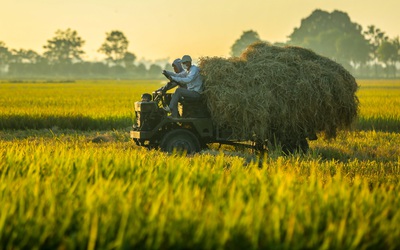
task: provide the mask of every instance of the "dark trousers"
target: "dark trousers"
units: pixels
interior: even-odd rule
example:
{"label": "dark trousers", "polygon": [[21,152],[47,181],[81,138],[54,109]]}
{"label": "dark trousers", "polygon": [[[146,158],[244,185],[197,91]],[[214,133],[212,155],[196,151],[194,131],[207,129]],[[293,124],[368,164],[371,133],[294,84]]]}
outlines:
{"label": "dark trousers", "polygon": [[169,107],[171,109],[172,117],[178,117],[178,103],[181,98],[192,98],[192,99],[201,97],[201,94],[195,91],[190,90],[183,88],[177,88],[175,92],[172,96],[172,98]]}

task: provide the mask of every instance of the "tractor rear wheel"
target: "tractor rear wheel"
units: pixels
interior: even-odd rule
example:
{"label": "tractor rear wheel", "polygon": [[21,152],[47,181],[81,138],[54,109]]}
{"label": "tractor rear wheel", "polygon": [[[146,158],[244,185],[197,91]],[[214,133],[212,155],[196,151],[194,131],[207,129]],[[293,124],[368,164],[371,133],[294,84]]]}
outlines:
{"label": "tractor rear wheel", "polygon": [[287,141],[283,143],[281,143],[282,151],[286,154],[292,154],[297,152],[300,153],[307,153],[309,146],[308,142],[306,138],[302,138],[294,141]]}
{"label": "tractor rear wheel", "polygon": [[200,143],[198,139],[195,134],[194,135],[191,131],[184,129],[175,129],[165,134],[161,141],[160,146],[160,148],[162,151],[171,153],[175,151],[178,152],[187,152],[188,154],[192,154],[196,152],[199,152],[201,148]]}

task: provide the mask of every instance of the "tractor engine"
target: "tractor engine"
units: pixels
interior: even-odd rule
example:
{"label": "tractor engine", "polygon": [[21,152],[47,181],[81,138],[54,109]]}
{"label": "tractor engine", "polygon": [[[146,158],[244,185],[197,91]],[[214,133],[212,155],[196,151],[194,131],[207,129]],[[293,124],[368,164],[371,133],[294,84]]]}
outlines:
{"label": "tractor engine", "polygon": [[163,115],[155,101],[141,101],[139,102],[135,102],[135,104],[136,124],[134,126],[135,130],[145,131],[149,131],[153,129],[161,120]]}

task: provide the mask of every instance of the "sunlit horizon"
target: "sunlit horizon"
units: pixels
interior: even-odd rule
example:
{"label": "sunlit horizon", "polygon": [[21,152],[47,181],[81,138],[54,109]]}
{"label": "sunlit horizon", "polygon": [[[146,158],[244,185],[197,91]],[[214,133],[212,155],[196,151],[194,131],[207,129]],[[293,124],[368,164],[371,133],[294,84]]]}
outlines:
{"label": "sunlit horizon", "polygon": [[85,41],[83,60],[101,60],[105,57],[97,51],[105,40],[106,33],[116,29],[123,32],[129,41],[128,50],[136,55],[138,60],[149,60],[172,59],[185,54],[190,54],[195,58],[206,56],[229,56],[231,46],[241,36],[244,31],[252,30],[258,33],[261,39],[272,43],[279,42],[285,42],[294,29],[300,26],[301,20],[309,16],[314,10],[319,9],[330,12],[337,10],[345,12],[349,15],[352,21],[361,25],[364,30],[370,25],[374,25],[383,31],[391,38],[399,36],[400,15],[396,12],[400,9],[400,1],[388,0],[384,3],[371,0],[364,1],[358,0],[349,2],[345,0],[297,0],[277,2],[257,0],[239,1],[230,1],[224,0],[218,1],[204,0],[200,3],[192,1],[162,0],[143,1],[127,0],[110,1],[106,0],[76,0],[66,1],[43,0],[39,1],[19,0],[5,3],[0,10],[0,41],[4,42],[9,49],[31,49],[39,53],[43,53],[43,47],[49,39],[54,38],[56,30],[65,30],[69,28],[77,31],[79,36]]}

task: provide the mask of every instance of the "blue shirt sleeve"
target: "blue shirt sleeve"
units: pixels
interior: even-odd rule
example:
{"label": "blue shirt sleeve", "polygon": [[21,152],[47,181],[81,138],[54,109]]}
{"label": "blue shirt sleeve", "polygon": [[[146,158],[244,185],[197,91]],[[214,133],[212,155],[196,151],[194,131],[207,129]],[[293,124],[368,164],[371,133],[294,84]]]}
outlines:
{"label": "blue shirt sleeve", "polygon": [[186,72],[182,72],[173,76],[172,77],[173,80],[180,83],[187,84],[193,81],[199,74],[199,68],[194,66],[191,66],[190,70],[186,76]]}

